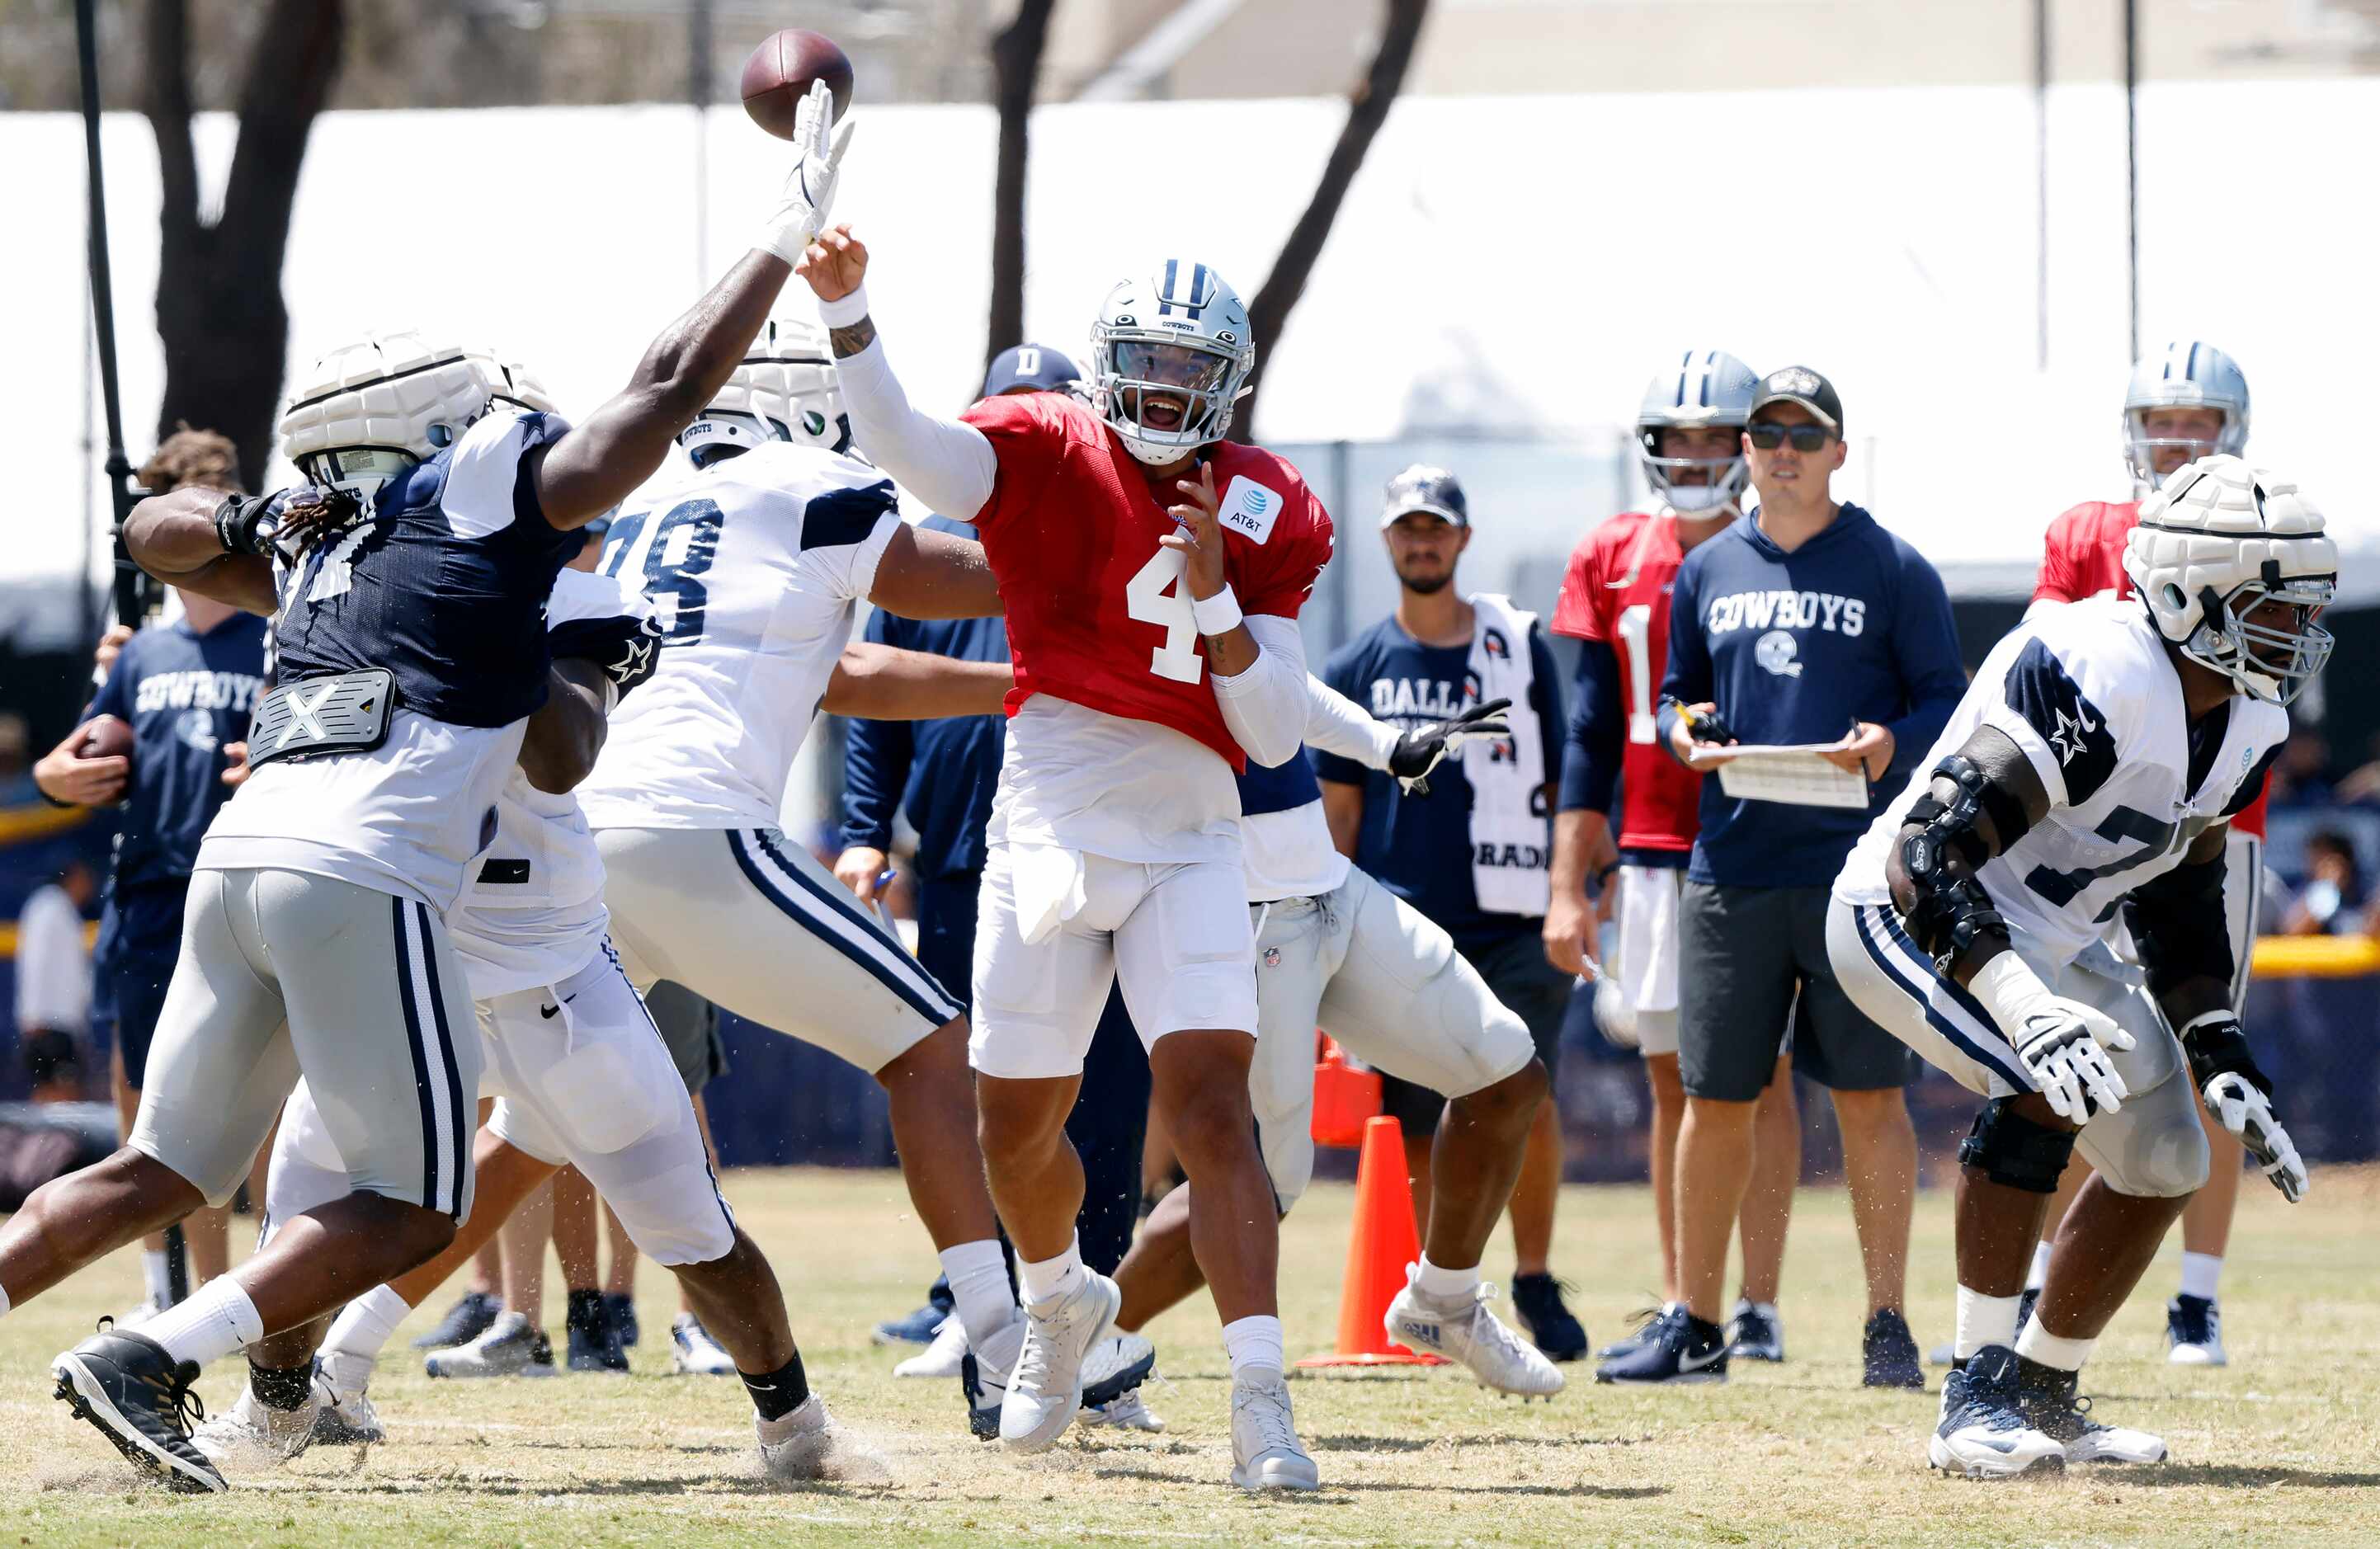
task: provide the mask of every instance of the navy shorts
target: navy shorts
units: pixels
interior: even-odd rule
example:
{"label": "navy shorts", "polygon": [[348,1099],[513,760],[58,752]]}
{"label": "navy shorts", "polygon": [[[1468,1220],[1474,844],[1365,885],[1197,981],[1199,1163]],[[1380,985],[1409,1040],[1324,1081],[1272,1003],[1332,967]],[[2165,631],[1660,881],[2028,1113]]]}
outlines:
{"label": "navy shorts", "polygon": [[188,879],[185,877],[164,883],[115,890],[103,912],[94,955],[94,970],[106,987],[103,1001],[110,1001],[128,1083],[136,1093],[143,1087],[147,1058],[178,955]]}

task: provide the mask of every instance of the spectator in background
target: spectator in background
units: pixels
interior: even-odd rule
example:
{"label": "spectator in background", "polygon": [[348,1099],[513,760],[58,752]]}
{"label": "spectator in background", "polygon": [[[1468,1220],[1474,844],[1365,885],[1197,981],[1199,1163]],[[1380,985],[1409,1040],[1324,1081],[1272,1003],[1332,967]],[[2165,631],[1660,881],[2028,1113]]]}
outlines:
{"label": "spectator in background", "polygon": [[39,793],[30,770],[30,739],[27,722],[22,716],[12,711],[0,711],[0,807],[31,803]]}
{"label": "spectator in background", "polygon": [[[100,669],[98,688],[73,732],[35,767],[42,794],[62,805],[124,805],[98,942],[97,967],[107,982],[101,1000],[112,1008],[115,1034],[110,1082],[125,1133],[129,1133],[138,1107],[152,1038],[178,954],[186,898],[198,845],[244,766],[244,740],[264,684],[267,621],[194,593],[181,591],[182,618],[140,629]],[[187,1268],[173,1262],[167,1232],[142,1240],[147,1300],[120,1322],[134,1323],[229,1269],[227,1211],[201,1209],[177,1228],[189,1252]],[[191,486],[237,491],[236,453],[226,437],[184,427],[159,447],[139,476],[154,494]],[[131,758],[82,756],[79,750],[89,722],[104,715],[126,722],[133,735]]]}
{"label": "spectator in background", "polygon": [[[1471,743],[1430,774],[1427,793],[1407,793],[1396,778],[1332,755],[1313,755],[1333,841],[1357,865],[1449,934],[1500,1001],[1525,1023],[1550,1079],[1558,1065],[1561,1023],[1575,977],[1548,962],[1542,934],[1550,899],[1551,812],[1565,733],[1556,667],[1537,621],[1500,596],[1455,590],[1456,565],[1470,536],[1466,498],[1452,473],[1416,464],[1390,480],[1379,526],[1402,587],[1396,611],[1331,656],[1324,681],[1381,720],[1406,730],[1458,714],[1472,703],[1511,699],[1511,739]],[[1563,1155],[1558,1105],[1541,1103],[1510,1205],[1516,1255],[1512,1304],[1541,1351],[1556,1361],[1579,1359],[1587,1340],[1548,1265]],[[1402,1122],[1417,1217],[1427,1237],[1434,1136],[1446,1096],[1384,1075],[1384,1109]]]}
{"label": "spectator in background", "polygon": [[97,896],[97,884],[89,868],[79,859],[67,861],[56,879],[34,890],[26,901],[18,922],[16,1013],[19,1042],[36,1103],[78,1101],[84,1097],[82,1042],[87,1035],[92,986],[90,956],[85,941],[83,914]]}
{"label": "spectator in background", "polygon": [[1902,1089],[1915,1073],[1908,1048],[1857,1010],[1835,976],[1824,934],[1830,887],[1852,847],[1938,736],[1965,686],[1949,599],[1935,568],[1862,508],[1835,501],[1830,479],[1845,460],[1842,405],[1833,386],[1808,368],[1790,367],[1762,379],[1743,436],[1758,507],[1686,556],[1672,590],[1669,663],[1656,735],[1685,764],[1699,741],[1829,746],[1825,758],[1868,781],[1864,807],[1807,805],[1731,797],[1717,777],[1702,784],[1698,830],[1679,906],[1680,961],[1694,966],[1680,983],[1680,1069],[1688,1104],[1676,1162],[1679,1280],[1685,1305],[1650,1343],[1599,1368],[1598,1380],[1652,1383],[1723,1381],[1729,1351],[1721,1300],[1730,1242],[1753,1167],[1754,1117],[1791,1021],[1795,1068],[1830,1089],[1867,1278],[1863,1382],[1871,1386],[1922,1387],[1919,1355],[1901,1311],[1916,1167],[1915,1140]]}
{"label": "spectator in background", "polygon": [[[968,1001],[988,824],[1004,746],[1005,720],[979,716],[905,722],[850,720],[845,751],[843,850],[832,869],[861,902],[877,906],[892,872],[892,826],[898,811],[918,830],[910,873],[917,889],[917,958],[955,999]],[[1146,1052],[1130,1022],[1119,988],[1112,988],[1086,1057],[1078,1096],[1064,1126],[1085,1168],[1085,1194],[1076,1227],[1083,1262],[1099,1274],[1112,1274],[1129,1247],[1141,1200],[1141,1162],[1151,1086]],[[923,622],[901,619],[880,608],[871,614],[865,635],[869,641],[963,660],[1008,662],[1010,652],[1002,618]],[[930,1349],[895,1367],[901,1376],[956,1376],[966,1346],[946,1279],[937,1278],[925,1307],[877,1326],[877,1342],[929,1342]],[[1029,343],[1001,352],[989,369],[982,396],[1072,391],[1080,375],[1074,362],[1057,350]],[[1099,1417],[1105,1422],[1155,1430],[1136,1390],[1109,1404]],[[974,539],[973,526],[934,514],[921,526]]]}
{"label": "spectator in background", "polygon": [[2300,936],[2362,934],[2368,927],[2365,915],[2366,891],[2352,842],[2341,832],[2325,829],[2312,834],[2304,844],[2310,880],[2284,914],[2279,934]]}
{"label": "spectator in background", "polygon": [[2319,733],[2301,729],[2293,731],[2269,774],[2267,792],[2270,805],[2295,807],[2333,805],[2336,795],[2327,773],[2330,756],[2329,744]]}

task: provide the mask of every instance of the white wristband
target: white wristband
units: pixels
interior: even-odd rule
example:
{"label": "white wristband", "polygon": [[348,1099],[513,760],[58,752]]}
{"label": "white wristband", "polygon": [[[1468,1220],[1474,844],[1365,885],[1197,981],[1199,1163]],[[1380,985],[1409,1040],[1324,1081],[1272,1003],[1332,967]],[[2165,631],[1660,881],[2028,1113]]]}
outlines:
{"label": "white wristband", "polygon": [[1201,635],[1212,637],[1226,634],[1242,623],[1244,616],[1232,587],[1227,584],[1220,591],[1209,598],[1192,599],[1192,609],[1195,625]]}
{"label": "white wristband", "polygon": [[2047,986],[2013,950],[2004,950],[1987,961],[1974,974],[1967,987],[1990,1013],[2005,1036],[2023,1027],[2026,1016],[2055,997]]}
{"label": "white wristband", "polygon": [[841,299],[820,301],[818,309],[821,322],[830,329],[850,326],[868,316],[869,309],[864,284]]}

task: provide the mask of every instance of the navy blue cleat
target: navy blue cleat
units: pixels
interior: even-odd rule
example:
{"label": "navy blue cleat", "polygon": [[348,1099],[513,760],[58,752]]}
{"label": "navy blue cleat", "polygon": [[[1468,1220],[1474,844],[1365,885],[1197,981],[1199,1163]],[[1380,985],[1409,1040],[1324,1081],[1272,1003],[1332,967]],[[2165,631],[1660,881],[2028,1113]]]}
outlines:
{"label": "navy blue cleat", "polygon": [[1515,1275],[1511,1284],[1512,1304],[1536,1347],[1549,1360],[1559,1362],[1578,1361],[1588,1353],[1589,1343],[1585,1330],[1565,1304],[1564,1292],[1571,1288],[1548,1273]]}
{"label": "navy blue cleat", "polygon": [[1937,1469],[1975,1479],[2005,1479],[2035,1472],[2060,1473],[2065,1466],[2065,1447],[2028,1421],[2019,1398],[2018,1360],[2012,1349],[1989,1345],[1945,1377],[1941,1392],[1940,1420],[1928,1444],[1929,1463]]}
{"label": "navy blue cleat", "polygon": [[1596,1373],[1597,1383],[1674,1385],[1724,1383],[1727,1379],[1729,1347],[1726,1333],[1718,1325],[1695,1317],[1682,1306],[1667,1310],[1647,1331],[1648,1337],[1633,1351],[1602,1363]]}
{"label": "navy blue cleat", "polygon": [[1922,1389],[1925,1382],[1916,1344],[1900,1312],[1888,1307],[1873,1313],[1864,1329],[1863,1342],[1864,1386]]}
{"label": "navy blue cleat", "polygon": [[448,1349],[470,1343],[491,1328],[503,1309],[500,1299],[475,1289],[466,1293],[431,1331],[412,1340],[412,1349],[426,1350]]}

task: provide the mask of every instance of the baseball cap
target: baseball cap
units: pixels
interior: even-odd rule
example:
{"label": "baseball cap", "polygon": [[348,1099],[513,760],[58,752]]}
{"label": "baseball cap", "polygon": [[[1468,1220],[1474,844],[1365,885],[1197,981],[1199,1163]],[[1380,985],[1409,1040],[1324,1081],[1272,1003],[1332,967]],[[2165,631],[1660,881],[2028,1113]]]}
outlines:
{"label": "baseball cap", "polygon": [[988,370],[981,395],[988,398],[1016,391],[1060,391],[1080,379],[1081,372],[1071,358],[1060,352],[1044,345],[1028,343],[1005,349],[996,356]]}
{"label": "baseball cap", "polygon": [[1748,417],[1757,416],[1761,409],[1774,403],[1790,402],[1803,405],[1840,435],[1843,425],[1843,411],[1837,391],[1826,378],[1806,367],[1790,366],[1765,376],[1757,384]]}
{"label": "baseball cap", "polygon": [[1424,511],[1460,527],[1468,527],[1467,502],[1459,482],[1450,471],[1427,465],[1414,464],[1390,478],[1386,489],[1380,526],[1385,529],[1404,514]]}

